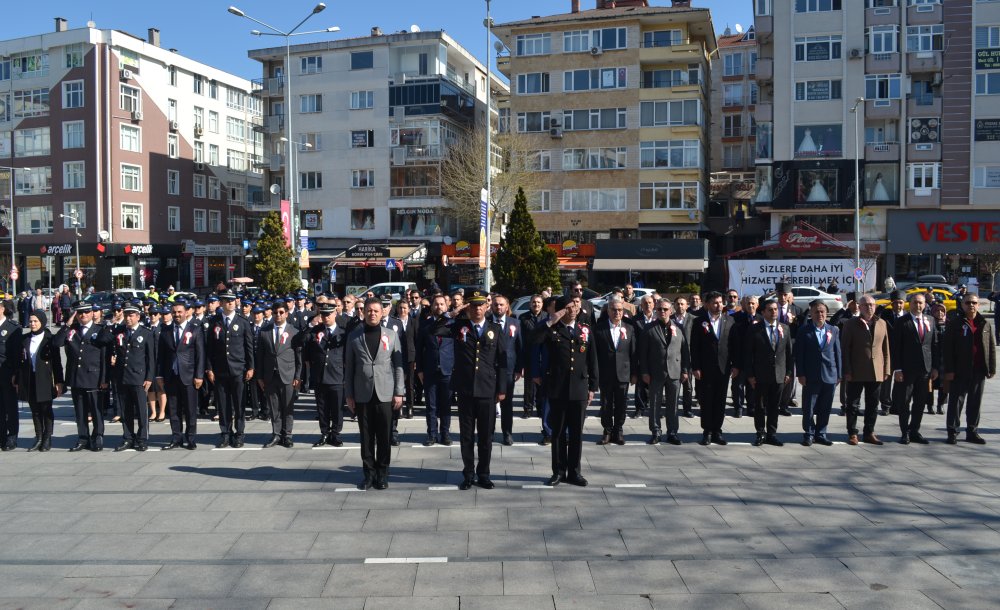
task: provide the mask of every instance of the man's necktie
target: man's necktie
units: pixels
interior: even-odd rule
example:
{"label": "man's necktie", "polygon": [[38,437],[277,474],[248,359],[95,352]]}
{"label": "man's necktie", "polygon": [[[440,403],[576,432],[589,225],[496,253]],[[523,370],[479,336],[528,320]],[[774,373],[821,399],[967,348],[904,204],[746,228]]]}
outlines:
{"label": "man's necktie", "polygon": [[922,343],[925,334],[924,321],[922,317],[917,318],[917,323],[918,335]]}
{"label": "man's necktie", "polygon": [[769,328],[770,330],[770,340],[772,348],[776,348],[777,341],[775,325],[771,325]]}
{"label": "man's necktie", "polygon": [[482,326],[478,324],[476,324],[475,327],[477,335],[477,339],[479,337],[481,337],[482,331]]}

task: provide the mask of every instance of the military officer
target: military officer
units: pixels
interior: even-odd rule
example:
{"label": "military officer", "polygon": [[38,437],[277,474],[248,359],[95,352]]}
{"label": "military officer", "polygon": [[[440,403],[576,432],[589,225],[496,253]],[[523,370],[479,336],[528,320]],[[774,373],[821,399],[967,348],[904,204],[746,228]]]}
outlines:
{"label": "military officer", "polygon": [[335,305],[331,303],[323,303],[318,309],[322,322],[306,331],[302,346],[303,359],[311,362],[315,377],[315,397],[321,435],[319,439],[313,446],[320,447],[326,444],[338,447],[343,445],[340,435],[343,427],[343,415],[341,407],[344,401],[344,353],[348,332],[339,322]]}
{"label": "military officer", "polygon": [[[73,306],[74,311],[63,327],[53,338],[53,345],[66,348],[66,383],[70,386],[78,434],[78,443],[69,450],[73,452],[87,449],[100,452],[103,448],[104,422],[99,408],[98,391],[107,387],[108,378],[106,345],[111,342],[110,332],[102,334],[102,328],[94,323],[92,305],[83,301],[77,301]],[[94,425],[91,433],[88,418]]]}
{"label": "military officer", "polygon": [[[152,332],[139,324],[141,312],[140,306],[129,304],[124,307],[125,325],[117,329],[113,338],[111,362],[111,373],[118,387],[118,395],[122,403],[123,419],[123,442],[115,451],[122,451],[133,448],[140,452],[147,449],[149,414],[146,404],[146,395],[155,377],[155,362]],[[134,426],[138,419],[138,429]]]}
{"label": "military officer", "polygon": [[252,379],[254,375],[253,337],[250,322],[235,313],[235,295],[230,290],[219,295],[220,308],[209,322],[209,331],[206,340],[206,377],[215,387],[215,397],[220,419],[221,434],[218,448],[230,447],[230,439],[234,448],[243,447],[245,420],[243,405],[244,382]]}

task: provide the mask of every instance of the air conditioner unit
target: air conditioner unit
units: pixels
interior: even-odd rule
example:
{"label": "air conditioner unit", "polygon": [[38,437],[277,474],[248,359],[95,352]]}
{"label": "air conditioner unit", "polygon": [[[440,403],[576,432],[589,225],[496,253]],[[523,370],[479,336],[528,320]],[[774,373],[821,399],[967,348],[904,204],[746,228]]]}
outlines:
{"label": "air conditioner unit", "polygon": [[141,121],[143,117],[143,116],[142,112],[138,110],[135,110],[131,112],[131,117],[133,121]]}
{"label": "air conditioner unit", "polygon": [[121,80],[130,80],[133,78],[133,74],[130,70],[126,69],[122,69],[120,73],[120,76]]}
{"label": "air conditioner unit", "polygon": [[600,55],[604,52],[601,48],[601,47],[595,46],[590,49],[590,53],[592,56],[596,56]]}
{"label": "air conditioner unit", "polygon": [[196,125],[194,128],[194,133],[195,137],[200,137],[202,136],[204,132],[204,128],[200,125]]}
{"label": "air conditioner unit", "polygon": [[549,133],[552,138],[563,138],[563,132],[561,128],[557,127],[552,127],[549,129]]}
{"label": "air conditioner unit", "polygon": [[201,162],[196,162],[195,161],[194,166],[195,171],[203,171],[205,166],[205,164]]}
{"label": "air conditioner unit", "polygon": [[178,122],[174,120],[169,122],[169,129],[172,131],[177,131],[178,129]]}
{"label": "air conditioner unit", "polygon": [[850,54],[851,59],[858,59],[862,57],[864,53],[862,49],[851,49]]}

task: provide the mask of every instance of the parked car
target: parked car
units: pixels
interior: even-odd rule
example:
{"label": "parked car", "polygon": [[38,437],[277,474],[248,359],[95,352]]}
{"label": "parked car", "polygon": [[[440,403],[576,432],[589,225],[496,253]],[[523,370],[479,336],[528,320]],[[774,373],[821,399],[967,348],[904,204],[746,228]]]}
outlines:
{"label": "parked car", "polygon": [[123,300],[131,300],[136,298],[141,299],[145,299],[149,291],[142,289],[117,289],[114,294],[119,298]]}
{"label": "parked car", "polygon": [[102,309],[106,309],[110,307],[112,303],[116,298],[116,294],[105,291],[98,291],[86,296],[83,300],[86,302],[99,305]]}
{"label": "parked car", "polygon": [[[598,297],[589,299],[592,304],[598,309],[603,309],[609,298],[614,294],[612,291]],[[651,288],[634,288],[633,290],[636,297],[636,303],[638,306],[638,301],[647,295],[653,295],[656,291]]]}
{"label": "parked car", "polygon": [[[827,306],[830,315],[842,309],[844,305],[843,297],[839,294],[834,294],[821,291],[813,286],[795,286],[791,288],[795,305],[799,307],[802,311],[808,311],[811,303],[817,299],[821,299]],[[765,293],[765,299],[774,296],[774,290]]]}
{"label": "parked car", "polygon": [[381,298],[388,295],[394,302],[398,301],[405,292],[412,289],[417,289],[417,285],[412,282],[387,282],[377,284],[369,287],[360,293],[372,292],[377,297]]}
{"label": "parked car", "polygon": [[[935,300],[944,304],[949,313],[955,310],[957,306],[956,300],[954,299],[952,291],[946,288],[930,288],[935,296]],[[876,305],[885,308],[891,305],[890,295],[886,293],[873,294],[876,300]],[[906,290],[907,295],[918,292],[926,292],[929,288],[919,287],[913,287]]]}
{"label": "parked car", "polygon": [[512,302],[510,307],[511,315],[514,317],[518,317],[529,310],[530,301],[532,297],[532,295],[519,297]]}

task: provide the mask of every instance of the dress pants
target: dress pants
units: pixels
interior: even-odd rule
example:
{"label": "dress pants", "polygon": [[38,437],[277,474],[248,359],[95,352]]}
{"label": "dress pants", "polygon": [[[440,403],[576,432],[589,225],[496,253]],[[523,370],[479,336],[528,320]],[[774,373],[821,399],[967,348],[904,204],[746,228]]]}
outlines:
{"label": "dress pants", "polygon": [[339,438],[343,427],[343,413],[341,407],[343,400],[343,385],[321,384],[314,385],[321,437]]}
{"label": "dress pants", "polygon": [[552,437],[552,430],[550,418],[551,409],[551,405],[547,395],[546,387],[543,379],[542,383],[538,384],[531,382],[535,389],[534,390],[535,403],[541,423],[541,433],[545,436]]}
{"label": "dress pants", "polygon": [[729,383],[729,376],[711,370],[702,372],[702,396],[699,400],[701,425],[703,432],[720,433],[725,419],[725,401]]}
{"label": "dress pants", "polygon": [[17,439],[19,431],[18,397],[11,381],[12,372],[5,368],[0,370],[0,406],[0,445],[6,443],[8,439],[13,441]]}
{"label": "dress pants", "polygon": [[797,385],[797,379],[794,375],[794,370],[793,372],[793,376],[790,382],[782,385],[782,392],[779,404],[779,408],[788,409],[795,396]]}
{"label": "dress pants", "polygon": [[587,401],[577,401],[551,398],[550,403],[550,423],[553,431],[552,440],[552,470],[554,474],[571,478],[579,477],[582,452],[582,433],[586,411]]}
{"label": "dress pants", "polygon": [[426,395],[426,418],[428,435],[437,438],[439,433],[445,433],[450,431],[451,411],[451,375],[443,375],[439,370],[424,374],[424,387]]}
{"label": "dress pants", "polygon": [[859,435],[857,421],[860,410],[862,392],[864,392],[864,398],[865,402],[863,420],[863,435],[874,432],[879,410],[880,394],[880,388],[882,382],[853,382],[846,382],[847,390],[847,431],[849,435]]}
{"label": "dress pants", "polygon": [[667,434],[677,434],[679,427],[677,405],[681,382],[676,379],[665,378],[661,380],[651,379],[649,386],[649,428],[652,434],[659,436],[661,432],[660,418],[666,419]]}
{"label": "dress pants", "polygon": [[692,378],[689,376],[687,380],[681,383],[682,393],[682,400],[683,410],[686,412],[691,412],[693,400]]}
{"label": "dress pants", "polygon": [[214,385],[217,411],[220,417],[219,421],[221,434],[227,437],[233,434],[242,437],[245,429],[245,414],[243,408],[243,393],[245,385],[243,376],[224,376],[216,375]]}
{"label": "dress pants", "polygon": [[604,434],[611,434],[622,430],[626,416],[628,383],[613,382],[604,384],[600,386],[601,398],[601,405],[600,416]]}
{"label": "dress pants", "polygon": [[981,404],[985,383],[985,378],[981,373],[975,374],[970,378],[955,379],[951,382],[948,399],[948,408],[946,417],[948,433],[957,434],[961,424],[961,417],[963,406],[966,410],[966,433],[976,432],[979,425]]}
{"label": "dress pants", "polygon": [[[146,392],[141,385],[131,385],[119,384],[119,397],[121,401],[123,414],[122,419],[124,440],[136,443],[146,443],[148,439],[149,410],[146,399]],[[136,429],[136,420],[138,420],[138,426]]]}
{"label": "dress pants", "polygon": [[260,389],[256,379],[253,379],[245,384],[244,393],[244,408],[249,410],[249,416],[251,419],[256,418],[261,414],[268,414],[268,404],[264,391]]}
{"label": "dress pants", "polygon": [[174,376],[170,379],[165,381],[164,387],[167,397],[167,410],[170,423],[173,442],[185,442],[189,444],[196,443],[198,406],[198,390],[192,385],[186,385],[179,376]]}
{"label": "dress pants", "polygon": [[374,400],[366,403],[356,403],[356,412],[360,435],[361,455],[365,477],[387,477],[391,454],[391,442],[392,410],[391,403]]}
{"label": "dress pants", "polygon": [[[492,398],[477,398],[458,394],[458,412],[460,431],[460,442],[464,477],[471,477],[474,473],[480,477],[489,478],[493,437],[496,422],[494,402]],[[475,465],[475,451],[478,447],[479,464]]]}
{"label": "dress pants", "polygon": [[649,390],[648,385],[644,383],[641,379],[637,379],[634,392],[635,396],[635,407],[637,414],[645,413],[648,407],[649,399]]}
{"label": "dress pants", "polygon": [[[403,365],[404,373],[404,377],[405,393],[402,408],[412,415],[414,403],[415,389],[414,384],[416,380],[415,363],[408,363]],[[398,411],[396,417],[398,418]]]}
{"label": "dress pants", "polygon": [[265,387],[265,394],[270,414],[272,426],[272,435],[291,440],[293,433],[293,407],[295,395],[295,389],[289,384],[284,384],[276,379]]}
{"label": "dress pants", "polygon": [[894,386],[892,375],[881,384],[879,391],[879,396],[881,405],[884,410],[888,410],[892,407],[893,401],[892,387]]}
{"label": "dress pants", "polygon": [[807,380],[802,390],[802,428],[804,433],[811,436],[826,437],[836,384],[824,383],[819,381],[813,382]]}
{"label": "dress pants", "polygon": [[523,405],[525,412],[531,413],[535,409],[536,399],[536,390],[537,386],[529,379],[525,378],[523,386]]}
{"label": "dress pants", "polygon": [[36,438],[42,439],[47,438],[51,438],[54,426],[54,417],[52,401],[42,401],[28,400]]}
{"label": "dress pants", "polygon": [[[104,434],[104,423],[102,415],[98,408],[98,389],[87,389],[73,387],[71,393],[79,441],[102,438]],[[93,424],[93,434],[91,435],[87,417],[90,417]]]}
{"label": "dress pants", "polygon": [[919,433],[929,388],[930,379],[929,374],[925,374],[912,377],[904,376],[904,382],[894,384],[894,404],[899,420],[900,429],[902,434],[915,432]]}
{"label": "dress pants", "polygon": [[753,390],[753,397],[755,401],[754,410],[754,419],[755,429],[758,434],[764,433],[768,436],[773,436],[777,434],[779,405],[784,384],[775,382],[771,380],[758,380],[756,386]]}
{"label": "dress pants", "polygon": [[[504,434],[511,434],[513,425],[513,391],[509,391],[499,403],[501,415],[501,432]],[[514,389],[514,383],[513,375],[508,375],[506,380],[508,388]]]}
{"label": "dress pants", "polygon": [[732,378],[730,383],[731,387],[731,393],[734,409],[742,411],[745,405],[750,407],[753,403],[746,394],[749,392],[749,386],[745,384],[745,376],[742,372],[736,378]]}

